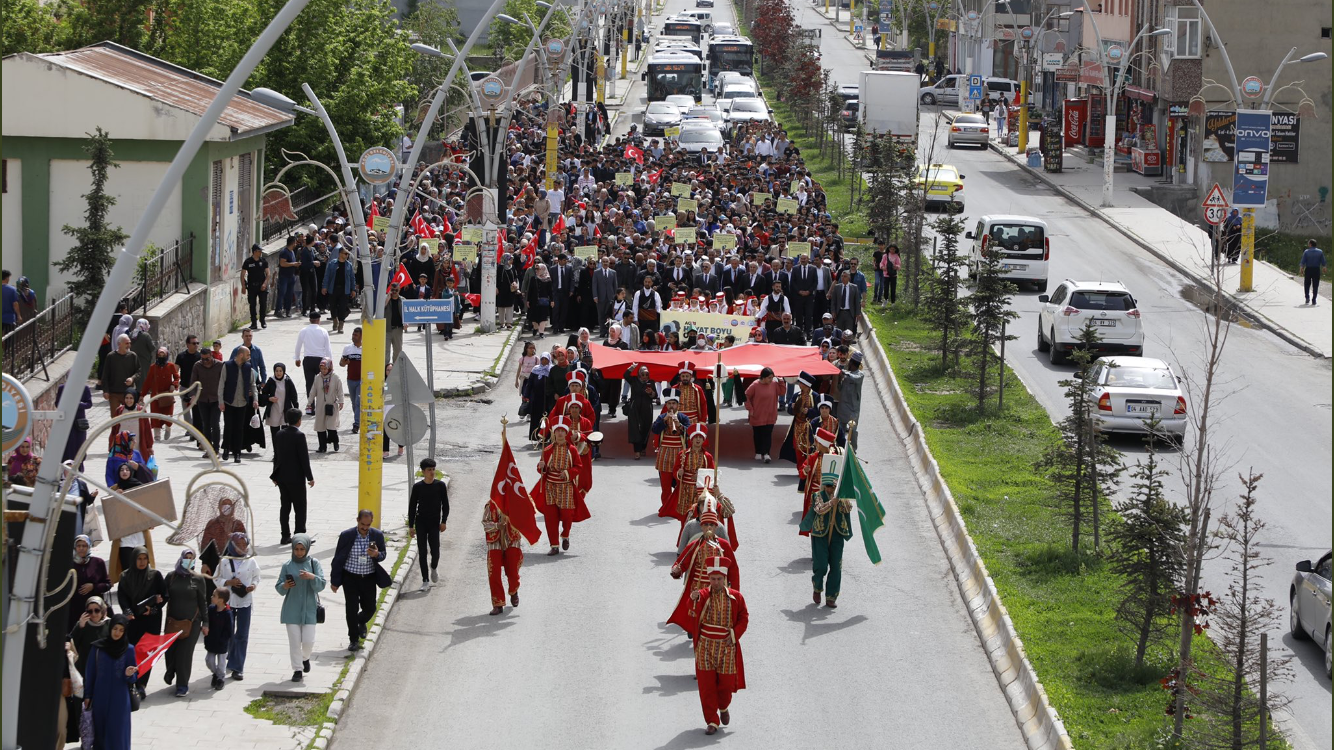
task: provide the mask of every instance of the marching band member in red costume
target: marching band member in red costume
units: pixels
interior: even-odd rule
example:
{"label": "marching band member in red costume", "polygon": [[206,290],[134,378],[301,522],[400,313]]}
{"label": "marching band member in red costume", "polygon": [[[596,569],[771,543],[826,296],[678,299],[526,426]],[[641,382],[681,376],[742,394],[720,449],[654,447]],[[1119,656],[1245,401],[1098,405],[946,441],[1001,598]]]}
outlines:
{"label": "marching band member in red costume", "polygon": [[659,516],[676,518],[683,523],[695,504],[698,493],[697,478],[702,472],[715,468],[715,458],[704,447],[708,437],[708,427],[702,423],[694,422],[688,432],[688,448],[679,453],[674,474],[676,482],[675,503],[670,507],[660,509]]}
{"label": "marching band member in red costume", "polygon": [[[815,435],[820,430],[826,430],[836,435],[839,433],[838,419],[832,416],[832,402],[825,396],[817,396],[813,394],[814,404],[806,413],[805,429],[807,436],[805,443],[805,451],[801,453],[802,459],[798,466],[799,479],[799,491],[810,492],[810,479],[818,479],[819,469],[818,461],[813,474],[808,471],[809,457],[815,455]],[[815,492],[820,488],[815,487]]]}
{"label": "marching band member in red costume", "polygon": [[572,400],[567,405],[566,417],[570,426],[570,434],[567,442],[574,447],[579,456],[581,463],[576,482],[579,490],[585,496],[591,491],[592,481],[592,475],[591,444],[586,440],[592,429],[592,423],[587,417],[583,416],[584,412],[580,401]]}
{"label": "marching band member in red costume", "polygon": [[707,423],[707,404],[705,390],[695,382],[694,370],[689,361],[684,361],[680,365],[679,380],[680,411],[688,417],[692,425],[697,424],[703,425]]}
{"label": "marching band member in red costume", "polygon": [[707,503],[716,501],[717,507],[716,511],[721,522],[716,532],[718,536],[729,541],[732,545],[734,551],[739,548],[739,541],[735,529],[735,508],[731,501],[714,486],[714,474],[702,471],[697,474],[696,484],[697,488],[695,505],[687,512],[677,543],[678,556],[684,549],[702,533],[698,519]]}
{"label": "marching band member in red costume", "polygon": [[690,592],[691,611],[698,636],[695,641],[695,667],[700,699],[708,736],[716,733],[720,725],[730,725],[730,706],[734,693],[746,687],[742,654],[739,641],[748,628],[748,611],[742,594],[729,582],[735,562],[724,558],[712,558],[707,561],[708,586]]}
{"label": "marching band member in red costume", "polygon": [[487,573],[493,608],[490,615],[502,615],[505,601],[505,589],[501,581],[502,570],[508,580],[511,605],[517,607],[519,603],[518,591],[520,584],[519,570],[522,564],[521,533],[500,511],[494,501],[488,500],[484,507],[482,522],[487,548]]}
{"label": "marching band member in red costume", "polygon": [[[576,449],[568,440],[572,425],[566,417],[558,417],[549,427],[552,437],[552,443],[546,446],[537,467],[540,477],[534,488],[532,496],[535,503],[544,516],[548,540],[551,545],[548,555],[557,555],[562,548],[568,550],[570,529],[573,523],[588,519],[590,515],[584,501],[584,494],[578,484],[582,460]],[[561,533],[558,547],[557,538],[558,525]]]}
{"label": "marching band member in red costume", "polygon": [[684,445],[684,436],[690,424],[689,418],[679,412],[680,400],[679,392],[671,389],[665,389],[662,396],[664,406],[662,411],[653,424],[652,431],[657,437],[656,469],[659,473],[661,489],[659,517],[671,517],[664,510],[671,508],[674,498],[673,483],[678,457]]}
{"label": "marching band member in red costume", "polygon": [[716,510],[716,503],[711,500],[706,502],[705,510],[700,514],[699,520],[702,531],[700,538],[688,544],[672,566],[671,575],[676,579],[685,578],[683,589],[668,623],[681,626],[693,640],[696,635],[698,613],[692,608],[690,594],[708,584],[706,561],[710,558],[725,558],[729,562],[727,577],[728,585],[732,588],[739,588],[739,574],[730,542],[716,535],[719,520]]}
{"label": "marching band member in red costume", "polygon": [[580,369],[572,369],[566,375],[568,392],[557,399],[547,418],[548,431],[557,417],[566,416],[569,403],[577,401],[582,405],[582,415],[590,420],[595,413],[586,395],[588,373]]}

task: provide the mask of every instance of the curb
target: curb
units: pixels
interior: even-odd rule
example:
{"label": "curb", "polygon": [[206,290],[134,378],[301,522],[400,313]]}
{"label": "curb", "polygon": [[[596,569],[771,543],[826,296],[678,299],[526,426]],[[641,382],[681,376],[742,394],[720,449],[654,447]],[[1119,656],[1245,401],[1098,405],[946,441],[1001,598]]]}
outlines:
{"label": "curb", "polygon": [[[1213,281],[1188,268],[1116,222],[1092,205],[1058,184],[1041,171],[1030,168],[1016,156],[1001,149],[993,142],[989,142],[989,148],[1036,177],[1063,197],[1077,205],[1188,279],[1196,285],[1206,289],[1213,286]],[[1248,316],[1257,323],[1258,328],[1269,331],[1285,342],[1316,358],[1328,359],[1329,355],[1293,334],[1254,308],[1241,298],[1232,293],[1223,293]]]}
{"label": "curb", "polygon": [[397,574],[376,612],[376,616],[363,644],[363,649],[357,652],[345,676],[334,684],[333,689],[335,696],[327,711],[326,717],[309,746],[317,750],[325,750],[332,739],[342,712],[356,687],[360,674],[364,671],[394,604],[415,561],[416,551],[410,539],[405,538],[406,550]]}
{"label": "curb", "polygon": [[499,378],[499,371],[503,370],[512,352],[513,347],[519,338],[518,333],[520,329],[517,323],[515,328],[510,329],[508,338],[497,360],[498,368],[496,375],[492,376],[483,374],[479,379],[465,386],[451,388],[437,389],[434,396],[439,399],[471,396],[483,394],[495,387]]}
{"label": "curb", "polygon": [[1073,745],[1060,718],[1052,707],[979,554],[915,418],[909,409],[880,342],[868,317],[863,313],[860,319],[870,341],[863,349],[867,356],[868,369],[882,382],[878,392],[895,431],[904,442],[908,458],[919,486],[924,494],[928,511],[981,644],[1028,748],[1032,750],[1073,750]]}

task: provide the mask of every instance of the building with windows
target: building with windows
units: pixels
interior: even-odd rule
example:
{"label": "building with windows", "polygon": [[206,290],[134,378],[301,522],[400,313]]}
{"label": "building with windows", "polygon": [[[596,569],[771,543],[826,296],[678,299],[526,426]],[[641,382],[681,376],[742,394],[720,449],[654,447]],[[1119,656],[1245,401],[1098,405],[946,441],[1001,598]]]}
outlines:
{"label": "building with windows", "polygon": [[[66,280],[51,264],[62,258],[74,241],[61,230],[64,225],[82,226],[91,179],[84,147],[88,134],[100,127],[109,134],[118,168],[110,171],[107,190],[117,199],[109,214],[111,222],[130,234],[166,170],[222,84],[218,81],[108,41],[83,49],[41,55],[18,53],[3,58],[3,265],[17,275],[27,275],[44,305],[64,293]],[[239,268],[252,242],[259,238],[260,201],[266,134],[293,123],[293,116],[254,102],[242,91],[224,111],[152,229],[148,241],[165,248],[183,238],[195,237],[189,271],[194,280],[208,283],[206,324],[198,333],[229,331],[233,320],[249,316],[239,286]]]}

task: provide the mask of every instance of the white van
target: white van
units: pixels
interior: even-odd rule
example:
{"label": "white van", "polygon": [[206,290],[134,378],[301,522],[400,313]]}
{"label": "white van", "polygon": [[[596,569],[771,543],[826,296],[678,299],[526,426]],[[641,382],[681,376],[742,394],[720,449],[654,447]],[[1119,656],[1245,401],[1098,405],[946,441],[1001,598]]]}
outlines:
{"label": "white van", "polygon": [[[929,105],[937,104],[956,105],[960,102],[960,88],[967,85],[967,75],[953,74],[944,77],[931,86],[919,88],[919,100],[922,104]],[[1010,79],[992,78],[984,78],[985,94],[993,101],[999,101],[1003,95],[1011,104],[1017,100],[1020,89],[1018,82]]]}
{"label": "white van", "polygon": [[760,96],[758,88],[752,79],[746,78],[732,78],[727,81],[720,94],[715,97],[719,102],[736,98],[751,98]]}
{"label": "white van", "polygon": [[968,262],[970,279],[975,279],[985,253],[999,252],[1001,267],[1007,279],[1019,284],[1030,282],[1040,290],[1045,290],[1048,278],[1050,259],[1050,235],[1046,222],[1034,217],[1018,215],[985,215],[979,219],[974,230],[966,233],[965,238],[972,241]]}
{"label": "white van", "polygon": [[675,14],[679,17],[685,17],[692,18],[700,24],[702,32],[708,34],[712,34],[713,30],[712,13],[710,10],[705,10],[695,9]]}

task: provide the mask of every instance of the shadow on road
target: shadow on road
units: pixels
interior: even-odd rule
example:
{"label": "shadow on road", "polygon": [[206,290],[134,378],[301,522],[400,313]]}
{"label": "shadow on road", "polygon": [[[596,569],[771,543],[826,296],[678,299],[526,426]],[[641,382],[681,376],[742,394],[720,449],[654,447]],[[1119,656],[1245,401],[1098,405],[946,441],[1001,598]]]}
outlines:
{"label": "shadow on road", "polygon": [[661,551],[659,552],[650,553],[650,557],[652,557],[656,566],[670,566],[676,559],[677,553],[673,551]]}
{"label": "shadow on road", "polygon": [[811,575],[812,558],[808,556],[795,559],[791,562],[777,568],[781,572],[789,574],[794,574]]}
{"label": "shadow on road", "polygon": [[714,746],[727,736],[726,728],[721,728],[717,734],[711,736],[704,734],[703,728],[695,728],[683,731],[668,743],[658,747],[656,750],[686,750]]}
{"label": "shadow on road", "polygon": [[681,633],[679,631],[671,637],[650,641],[645,644],[645,649],[662,661],[676,661],[693,658],[693,649],[689,641],[680,637]]}
{"label": "shadow on road", "polygon": [[514,621],[505,617],[495,617],[488,615],[473,615],[459,618],[452,622],[457,628],[450,633],[450,642],[441,649],[442,652],[454,647],[478,638],[494,636],[513,625]]}
{"label": "shadow on road", "polygon": [[841,622],[822,622],[836,615],[836,611],[825,608],[812,604],[800,610],[782,610],[783,614],[792,622],[803,624],[804,628],[802,639],[803,645],[810,639],[848,628],[869,620],[865,615],[856,615]]}
{"label": "shadow on road", "polygon": [[675,523],[681,523],[672,518],[666,518],[658,516],[656,512],[641,518],[630,521],[630,525],[645,527],[653,527]]}
{"label": "shadow on road", "polygon": [[659,694],[664,697],[669,697],[685,693],[692,693],[696,691],[696,686],[693,674],[689,675],[654,675],[659,684],[643,687],[643,694]]}
{"label": "shadow on road", "polygon": [[1320,645],[1309,640],[1299,641],[1289,632],[1282,635],[1282,642],[1289,650],[1293,657],[1293,661],[1299,663],[1315,677],[1315,683],[1323,687],[1326,693],[1330,693],[1332,689],[1330,681],[1324,669],[1323,655]]}

